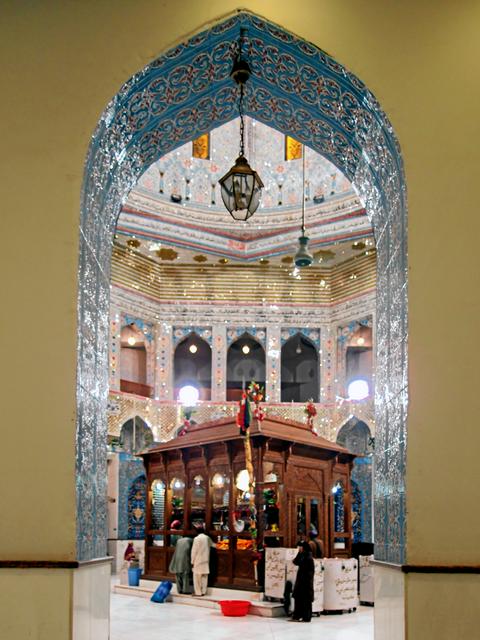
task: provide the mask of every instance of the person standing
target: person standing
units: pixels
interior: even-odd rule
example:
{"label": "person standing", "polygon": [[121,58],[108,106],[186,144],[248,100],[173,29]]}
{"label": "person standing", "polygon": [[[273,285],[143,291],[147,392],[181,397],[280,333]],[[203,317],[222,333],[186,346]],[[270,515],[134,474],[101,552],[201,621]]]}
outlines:
{"label": "person standing", "polygon": [[209,536],[206,535],[203,527],[197,527],[197,535],[193,541],[191,556],[191,560],[193,571],[194,596],[203,596],[207,594],[208,575],[210,571],[209,566],[210,554],[210,550],[213,545],[213,543]]}
{"label": "person standing", "polygon": [[312,605],[314,598],[314,592],[313,583],[315,567],[309,542],[304,541],[300,543],[298,555],[293,559],[293,563],[298,566],[297,574],[292,594],[295,600],[292,620],[297,621],[310,622],[312,615]]}
{"label": "person standing", "polygon": [[179,537],[176,543],[175,550],[169,566],[169,573],[175,573],[176,577],[177,592],[181,594],[187,594],[191,593],[190,587],[191,567],[191,554],[193,541],[191,537]]}
{"label": "person standing", "polygon": [[324,558],[324,552],[323,541],[318,538],[318,534],[316,530],[312,529],[309,533],[309,538],[310,538],[308,542],[311,550],[313,558]]}

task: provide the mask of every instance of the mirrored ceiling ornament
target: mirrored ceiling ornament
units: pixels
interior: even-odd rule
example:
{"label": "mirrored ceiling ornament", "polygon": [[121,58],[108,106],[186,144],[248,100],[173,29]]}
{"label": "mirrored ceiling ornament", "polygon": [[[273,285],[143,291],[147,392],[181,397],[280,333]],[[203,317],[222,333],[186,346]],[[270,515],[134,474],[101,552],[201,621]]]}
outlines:
{"label": "mirrored ceiling ornament", "polygon": [[240,140],[240,153],[233,166],[219,181],[223,203],[235,221],[247,221],[255,212],[259,206],[263,183],[259,176],[249,165],[244,153],[244,114],[243,105],[245,85],[251,74],[251,69],[244,55],[243,47],[246,36],[246,29],[241,28],[237,54],[230,75],[239,87]]}
{"label": "mirrored ceiling ornament", "polygon": [[131,238],[126,241],[127,246],[132,249],[137,249],[140,247],[141,243],[138,239],[134,238]]}
{"label": "mirrored ceiling ornament", "polygon": [[175,260],[178,256],[178,252],[172,249],[166,248],[161,248],[161,249],[154,251],[157,256],[157,257],[164,261],[171,261]]}
{"label": "mirrored ceiling ornament", "polygon": [[315,251],[314,258],[319,262],[326,262],[334,259],[335,257],[335,252],[331,250],[320,250],[316,252]]}

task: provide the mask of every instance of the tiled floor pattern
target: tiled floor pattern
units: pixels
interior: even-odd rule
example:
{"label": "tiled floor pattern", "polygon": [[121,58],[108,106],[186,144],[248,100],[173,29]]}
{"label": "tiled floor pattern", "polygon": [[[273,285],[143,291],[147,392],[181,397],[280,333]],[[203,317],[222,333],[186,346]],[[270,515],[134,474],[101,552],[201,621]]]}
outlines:
{"label": "tiled floor pattern", "polygon": [[244,640],[249,639],[270,640],[373,640],[373,608],[361,607],[354,613],[348,614],[314,617],[310,624],[302,623],[288,622],[286,618],[265,618],[254,616],[235,618],[223,617],[220,611],[173,603],[156,604],[147,599],[130,596],[111,594],[111,631],[110,640],[193,640]]}

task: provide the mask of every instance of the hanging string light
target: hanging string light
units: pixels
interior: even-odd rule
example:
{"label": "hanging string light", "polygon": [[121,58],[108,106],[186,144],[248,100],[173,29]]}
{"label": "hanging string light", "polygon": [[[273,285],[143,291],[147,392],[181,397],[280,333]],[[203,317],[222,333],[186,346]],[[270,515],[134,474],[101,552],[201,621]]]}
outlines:
{"label": "hanging string light", "polygon": [[245,155],[244,132],[244,105],[243,107],[245,85],[251,74],[250,66],[243,55],[242,47],[246,33],[246,29],[241,29],[237,55],[230,75],[239,87],[240,144],[240,154],[232,168],[219,181],[223,201],[227,209],[234,219],[238,221],[246,221],[254,214],[259,205],[263,184],[259,176],[249,165]]}
{"label": "hanging string light", "polygon": [[308,250],[308,243],[309,239],[305,234],[305,160],[305,153],[306,149],[303,145],[302,184],[302,218],[301,235],[299,238],[299,247],[295,255],[294,260],[296,267],[303,267],[310,266],[313,262],[313,256]]}

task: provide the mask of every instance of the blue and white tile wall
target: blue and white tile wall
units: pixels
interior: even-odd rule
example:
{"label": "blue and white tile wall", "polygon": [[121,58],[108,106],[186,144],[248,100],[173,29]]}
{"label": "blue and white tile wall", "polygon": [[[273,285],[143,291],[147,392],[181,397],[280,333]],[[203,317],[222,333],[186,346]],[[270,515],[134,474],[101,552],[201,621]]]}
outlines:
{"label": "blue and white tile wall", "polygon": [[129,536],[129,507],[128,503],[129,493],[133,483],[140,477],[145,475],[145,468],[141,459],[135,457],[127,453],[119,453],[119,478],[118,501],[118,539],[128,540],[131,536]]}

